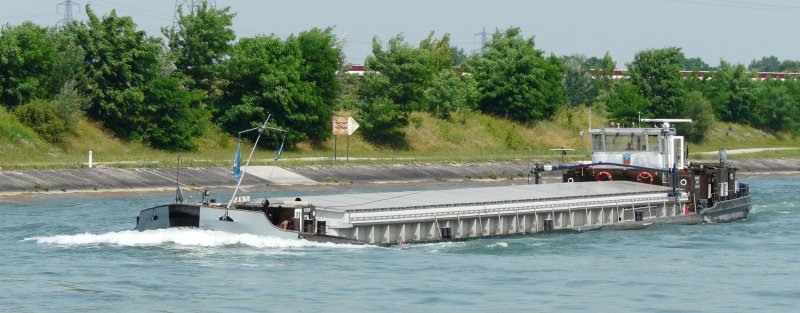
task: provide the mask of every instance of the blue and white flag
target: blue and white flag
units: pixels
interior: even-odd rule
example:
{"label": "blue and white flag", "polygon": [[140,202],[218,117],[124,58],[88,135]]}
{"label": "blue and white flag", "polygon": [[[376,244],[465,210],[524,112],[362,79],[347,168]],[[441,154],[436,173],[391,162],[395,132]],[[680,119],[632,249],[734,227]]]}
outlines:
{"label": "blue and white flag", "polygon": [[184,201],[184,196],[181,188],[178,185],[176,192],[176,203],[183,203]]}
{"label": "blue and white flag", "polygon": [[280,147],[277,152],[276,156],[274,160],[276,161],[280,159],[282,152],[282,151],[284,147],[285,137],[284,135],[284,139],[281,144]]}
{"label": "blue and white flag", "polygon": [[233,164],[232,168],[234,177],[236,178],[237,182],[240,180],[241,174],[240,164],[241,162],[241,156],[240,141],[237,145],[235,155],[233,160]]}

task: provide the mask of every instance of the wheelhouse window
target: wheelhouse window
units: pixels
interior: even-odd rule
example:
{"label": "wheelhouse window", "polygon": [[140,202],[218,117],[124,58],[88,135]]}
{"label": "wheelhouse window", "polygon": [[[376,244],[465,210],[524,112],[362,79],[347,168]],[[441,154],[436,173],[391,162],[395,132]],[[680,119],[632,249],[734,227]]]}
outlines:
{"label": "wheelhouse window", "polygon": [[603,150],[603,146],[602,135],[600,134],[595,134],[593,135],[592,136],[592,150],[595,151],[601,151]]}
{"label": "wheelhouse window", "polygon": [[648,135],[647,137],[648,145],[647,143],[648,149],[648,151],[658,152],[661,151],[660,148],[660,144],[658,139],[659,135]]}
{"label": "wheelhouse window", "polygon": [[628,142],[629,142],[629,137],[624,135],[618,134],[607,134],[605,137],[605,151],[624,151]]}
{"label": "wheelhouse window", "polygon": [[630,146],[626,146],[626,150],[643,151],[647,150],[646,149],[646,139],[645,135],[631,135]]}
{"label": "wheelhouse window", "polygon": [[[648,136],[641,134],[605,134],[604,138],[601,134],[592,135],[592,147],[593,151],[607,151],[611,152],[638,151],[648,151]],[[652,145],[656,145],[658,143],[657,138]],[[657,151],[658,147],[654,146]]]}

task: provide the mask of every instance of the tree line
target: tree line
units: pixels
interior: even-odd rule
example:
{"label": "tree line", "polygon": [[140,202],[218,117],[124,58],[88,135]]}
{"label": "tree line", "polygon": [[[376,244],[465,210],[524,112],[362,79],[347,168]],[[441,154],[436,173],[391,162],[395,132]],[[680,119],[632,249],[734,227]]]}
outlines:
{"label": "tree line", "polygon": [[[330,137],[330,117],[339,110],[353,113],[363,127],[362,136],[375,143],[401,146],[411,111],[429,112],[442,119],[456,119],[473,110],[527,124],[553,117],[558,111],[590,106],[607,115],[610,121],[631,125],[640,116],[693,118],[698,121],[681,129],[692,142],[701,140],[715,120],[743,123],[774,133],[797,135],[800,118],[800,84],[795,80],[755,80],[752,71],[794,71],[800,63],[769,57],[753,61],[748,68],[723,62],[713,68],[698,58],[686,58],[679,48],[671,47],[639,51],[628,67],[629,79],[613,79],[616,62],[608,55],[597,57],[547,55],[516,27],[496,31],[483,49],[469,54],[451,45],[449,35],[431,33],[417,45],[408,44],[400,34],[384,42],[374,37],[364,76],[345,75],[347,65],[342,53],[343,42],[337,39],[332,28],[315,28],[284,38],[271,35],[237,38],[231,24],[235,15],[228,7],[217,9],[205,2],[190,14],[181,13],[177,26],[161,29],[166,41],[138,30],[132,18],[110,12],[100,18],[87,4],[87,22],[74,22],[55,29],[26,22],[15,26],[5,25],[0,32],[0,104],[44,139],[62,145],[81,116],[89,117],[121,139],[139,141],[159,149],[180,151],[198,149],[193,139],[205,135],[210,127],[218,127],[236,136],[236,132],[259,124],[271,113],[273,123],[288,130],[286,141],[289,147],[303,141],[320,142]],[[702,78],[681,76],[681,70],[713,70]],[[267,138],[265,144],[274,144],[279,138]]]}

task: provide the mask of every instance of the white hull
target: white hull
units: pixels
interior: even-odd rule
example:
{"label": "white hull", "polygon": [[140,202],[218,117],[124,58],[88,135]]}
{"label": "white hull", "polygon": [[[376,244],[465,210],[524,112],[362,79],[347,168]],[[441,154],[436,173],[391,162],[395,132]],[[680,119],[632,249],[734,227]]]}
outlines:
{"label": "white hull", "polygon": [[[195,204],[171,204],[142,210],[139,215],[136,230],[144,230],[174,227],[196,227],[204,229],[234,233],[244,233],[283,239],[298,239],[299,232],[283,230],[271,224],[264,213],[259,211],[231,209],[226,211],[232,221],[219,220],[226,213],[224,207],[199,205]],[[178,215],[176,211],[185,211]],[[184,223],[185,219],[190,221]],[[197,217],[193,216],[197,212]]]}

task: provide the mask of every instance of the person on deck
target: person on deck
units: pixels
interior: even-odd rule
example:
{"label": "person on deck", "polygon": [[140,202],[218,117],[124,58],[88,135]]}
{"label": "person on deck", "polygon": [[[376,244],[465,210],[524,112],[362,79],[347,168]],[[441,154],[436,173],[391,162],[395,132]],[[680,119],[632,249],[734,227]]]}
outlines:
{"label": "person on deck", "polygon": [[286,219],[280,223],[280,228],[284,230],[291,230],[293,225],[292,221],[290,219]]}

